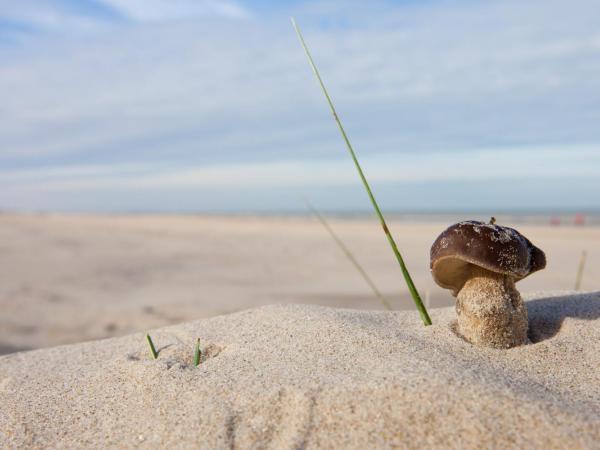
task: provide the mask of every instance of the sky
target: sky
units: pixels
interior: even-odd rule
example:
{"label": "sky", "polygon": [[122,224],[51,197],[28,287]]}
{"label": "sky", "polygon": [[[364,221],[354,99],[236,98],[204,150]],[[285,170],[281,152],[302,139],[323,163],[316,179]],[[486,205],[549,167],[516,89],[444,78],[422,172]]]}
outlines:
{"label": "sky", "polygon": [[158,0],[0,0],[0,210],[99,212],[303,211],[305,197],[324,210],[369,211],[370,204],[289,21],[291,15],[298,21],[372,187],[384,211],[573,211],[600,210],[600,15],[600,3],[595,0],[558,1],[540,0],[308,1]]}

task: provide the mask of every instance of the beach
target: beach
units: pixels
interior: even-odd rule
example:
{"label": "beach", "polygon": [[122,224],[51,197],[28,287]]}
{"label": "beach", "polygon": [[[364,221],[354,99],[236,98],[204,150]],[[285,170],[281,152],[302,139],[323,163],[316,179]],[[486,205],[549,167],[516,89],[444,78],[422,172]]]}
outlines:
{"label": "beach", "polygon": [[291,2],[219,0],[4,1],[0,14],[0,272],[0,450],[90,449],[457,450],[503,449],[600,450],[600,76],[600,36],[597,24],[600,2],[447,2]]}
{"label": "beach", "polygon": [[[320,223],[314,217],[163,215],[110,215],[0,214],[0,268],[3,274],[0,290],[0,354],[128,334],[145,330],[229,313],[264,305],[296,303],[380,311],[383,306]],[[499,215],[499,224],[515,226],[547,253],[548,267],[517,284],[521,292],[573,290],[582,249],[589,253],[580,289],[599,290],[600,266],[593,258],[600,253],[600,227],[550,226],[533,220],[504,222]],[[414,310],[413,304],[397,264],[378,223],[368,216],[351,218],[329,217],[328,221],[396,310]],[[453,297],[434,283],[429,272],[429,250],[436,237],[456,219],[486,217],[456,217],[421,220],[411,217],[405,219],[391,218],[389,225],[422,297],[428,296],[431,308],[454,305]]]}
{"label": "beach", "polygon": [[[0,332],[0,445],[7,448],[290,448],[502,448],[595,449],[600,439],[600,294],[595,283],[599,275],[593,256],[600,253],[600,227],[554,226],[529,221],[517,224],[519,230],[547,253],[547,268],[518,283],[529,316],[528,344],[501,350],[474,346],[458,336],[453,296],[433,283],[429,270],[429,246],[448,225],[444,220],[393,218],[389,223],[417,286],[429,305],[433,325],[425,327],[413,305],[397,265],[377,222],[367,217],[328,217],[328,222],[395,309],[386,311],[363,278],[317,220],[312,217],[6,214],[0,216],[2,286]],[[572,291],[582,250],[589,254],[579,292]],[[159,354],[153,360],[144,334],[149,333]],[[194,365],[194,345],[200,339],[200,365]]]}

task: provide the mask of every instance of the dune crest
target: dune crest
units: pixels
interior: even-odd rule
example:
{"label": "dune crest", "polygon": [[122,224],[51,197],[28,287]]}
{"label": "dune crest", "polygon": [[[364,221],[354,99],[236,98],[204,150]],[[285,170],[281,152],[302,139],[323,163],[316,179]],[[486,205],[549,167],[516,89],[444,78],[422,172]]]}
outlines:
{"label": "dune crest", "polygon": [[[269,306],[152,331],[159,354],[158,360],[151,360],[142,334],[15,354],[0,357],[0,442],[9,447],[52,448],[126,447],[201,448],[450,448],[526,447],[531,448],[594,448],[600,440],[600,292],[559,296],[527,295],[532,344],[507,350],[475,348],[453,333],[454,308],[432,309],[433,327],[423,327],[417,313],[346,310],[304,305]],[[199,368],[192,365],[194,341],[199,336],[206,352]]]}

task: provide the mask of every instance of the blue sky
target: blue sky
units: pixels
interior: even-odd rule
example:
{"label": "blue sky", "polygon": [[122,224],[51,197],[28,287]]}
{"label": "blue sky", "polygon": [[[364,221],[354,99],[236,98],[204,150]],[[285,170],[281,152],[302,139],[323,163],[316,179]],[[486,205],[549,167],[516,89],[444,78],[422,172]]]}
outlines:
{"label": "blue sky", "polygon": [[302,196],[307,196],[322,209],[369,209],[369,204],[288,20],[297,17],[383,209],[427,211],[455,209],[514,210],[600,209],[600,33],[596,22],[600,9],[598,1],[405,1],[341,2],[189,0],[0,0],[0,209],[86,211],[186,211],[303,209]]}

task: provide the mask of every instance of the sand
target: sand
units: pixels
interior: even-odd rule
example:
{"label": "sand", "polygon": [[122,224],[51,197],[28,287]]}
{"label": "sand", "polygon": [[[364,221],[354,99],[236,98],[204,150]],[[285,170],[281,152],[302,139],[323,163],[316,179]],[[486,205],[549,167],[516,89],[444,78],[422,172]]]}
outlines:
{"label": "sand", "polygon": [[[112,215],[0,214],[0,354],[121,335],[275,303],[298,303],[369,310],[382,308],[364,281],[318,222],[313,218],[287,217]],[[553,291],[573,289],[580,252],[587,248],[588,258],[582,284],[582,290],[599,290],[600,270],[600,227],[548,226],[541,223],[515,224],[515,218],[498,216],[498,223],[515,226],[548,254],[548,267],[516,285],[523,292],[540,290]],[[414,309],[397,265],[378,224],[372,219],[356,218],[351,220],[331,218],[330,223],[396,309]],[[417,222],[410,218],[390,218],[389,223],[417,286],[423,295],[429,290],[431,307],[450,306],[455,301],[448,292],[435,285],[429,272],[429,249],[435,238],[452,222],[469,218],[486,220],[486,217],[457,216],[440,218],[433,222]]]}
{"label": "sand", "polygon": [[[526,295],[533,343],[508,350],[480,349],[467,343],[453,333],[455,315],[452,308],[432,309],[433,327],[423,327],[414,311],[386,312],[332,308],[309,305],[282,305],[268,306],[155,330],[151,333],[160,351],[159,360],[150,359],[143,334],[0,356],[0,446],[11,448],[265,448],[280,449],[321,448],[492,448],[598,449],[600,438],[600,292],[557,296],[544,294]],[[194,341],[200,337],[207,357],[197,369],[191,364]]]}

